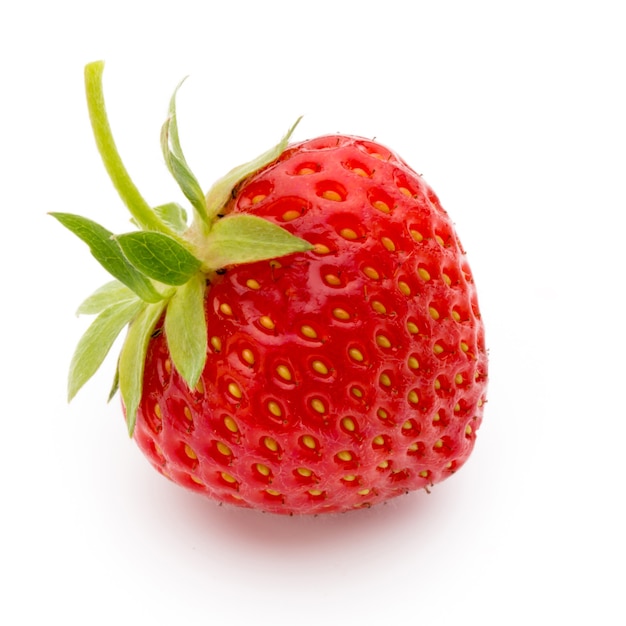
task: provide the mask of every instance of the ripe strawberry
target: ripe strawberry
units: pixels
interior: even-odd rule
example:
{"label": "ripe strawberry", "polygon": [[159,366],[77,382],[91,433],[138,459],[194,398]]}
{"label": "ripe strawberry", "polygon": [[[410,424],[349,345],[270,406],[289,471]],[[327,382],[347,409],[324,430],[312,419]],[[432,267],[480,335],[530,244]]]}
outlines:
{"label": "ripe strawberry", "polygon": [[[183,157],[178,140],[173,97],[162,137],[166,162],[197,212],[189,229],[181,209],[172,205],[139,211],[126,180],[113,179],[143,230],[114,238],[86,219],[59,213],[54,215],[88,243],[103,265],[116,255],[117,265],[141,275],[139,287],[115,266],[117,281],[104,287],[85,302],[79,312],[99,313],[100,327],[77,348],[70,378],[71,397],[99,365],[118,331],[129,322],[129,330],[119,362],[118,379],[130,432],[155,468],[173,481],[219,501],[285,514],[335,512],[370,506],[411,490],[429,487],[451,475],[469,458],[482,417],[488,372],[483,329],[472,275],[452,224],[430,187],[394,153],[371,140],[337,134],[286,146],[286,138],[278,147],[218,182],[204,200]],[[99,89],[101,63],[87,67],[88,92]],[[106,165],[112,153],[94,125]]]}

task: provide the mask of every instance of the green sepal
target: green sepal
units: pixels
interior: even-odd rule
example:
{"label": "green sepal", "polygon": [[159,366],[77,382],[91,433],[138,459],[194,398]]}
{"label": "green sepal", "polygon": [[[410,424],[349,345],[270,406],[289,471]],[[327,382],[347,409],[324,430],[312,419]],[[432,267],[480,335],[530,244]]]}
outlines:
{"label": "green sepal", "polygon": [[106,402],[110,402],[114,396],[115,396],[119,389],[119,356],[118,361],[115,370],[114,377],[108,397]]}
{"label": "green sepal", "polygon": [[221,212],[224,206],[231,197],[232,191],[235,186],[244,179],[269,164],[280,156],[285,149],[291,136],[301,119],[300,116],[279,143],[255,159],[251,161],[233,168],[230,172],[220,179],[213,185],[207,194],[206,199],[206,210],[209,223]]}
{"label": "green sepal", "polygon": [[137,295],[133,291],[117,280],[113,280],[103,285],[99,288],[83,301],[77,310],[75,315],[93,315],[101,312],[108,307],[115,304],[126,301],[136,299]]}
{"label": "green sepal", "polygon": [[55,212],[50,214],[88,245],[92,254],[103,268],[138,295],[143,301],[152,303],[160,301],[163,296],[157,291],[149,280],[130,264],[117,243],[112,239],[113,234],[109,231],[95,222],[84,217],[72,214]]}
{"label": "green sepal", "polygon": [[187,213],[184,208],[177,203],[172,202],[154,207],[155,212],[163,222],[170,226],[175,232],[181,234],[188,228],[187,220],[188,218]]}
{"label": "green sepal", "polygon": [[174,367],[180,374],[190,388],[194,388],[198,382],[206,361],[207,337],[207,327],[204,303],[206,284],[206,278],[202,273],[198,273],[184,285],[177,289],[168,304],[164,324],[167,343]]}
{"label": "green sepal", "polygon": [[203,254],[203,260],[208,267],[221,268],[229,265],[247,263],[275,258],[297,252],[305,252],[312,249],[312,245],[305,240],[294,236],[284,229],[260,217],[243,214],[232,214],[216,222],[207,238],[207,247]]}
{"label": "green sepal", "polygon": [[150,338],[164,310],[166,303],[162,301],[157,303],[147,305],[137,316],[130,325],[126,338],[121,350],[118,368],[119,387],[126,414],[126,419],[129,434],[132,438],[136,422],[137,412],[142,395],[144,367]]}
{"label": "green sepal", "polygon": [[179,139],[176,112],[176,95],[184,80],[176,88],[170,100],[168,116],[161,129],[161,147],[166,164],[170,172],[187,198],[203,221],[207,223],[206,199],[203,191],[187,163]]}
{"label": "green sepal", "polygon": [[144,275],[162,283],[168,285],[176,286],[184,284],[190,277],[200,269],[201,263],[188,249],[169,236],[155,232],[137,231],[113,237],[130,263]]}
{"label": "green sepal", "polygon": [[103,310],[89,327],[78,343],[71,362],[68,383],[68,401],[71,401],[76,394],[82,387],[95,373],[103,362],[115,340],[121,331],[146,305],[138,299],[114,304]]}

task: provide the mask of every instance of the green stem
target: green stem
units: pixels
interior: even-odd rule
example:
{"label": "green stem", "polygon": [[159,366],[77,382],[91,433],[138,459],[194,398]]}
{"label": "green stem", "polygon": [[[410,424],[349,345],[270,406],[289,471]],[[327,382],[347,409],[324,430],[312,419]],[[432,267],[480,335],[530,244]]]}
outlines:
{"label": "green stem", "polygon": [[161,221],[142,196],[130,177],[122,161],[113,138],[106,111],[102,85],[103,61],[88,63],[85,68],[85,83],[87,102],[91,123],[97,147],[109,176],[120,196],[139,226],[145,230],[158,231],[169,235],[179,241],[179,237],[168,226]]}

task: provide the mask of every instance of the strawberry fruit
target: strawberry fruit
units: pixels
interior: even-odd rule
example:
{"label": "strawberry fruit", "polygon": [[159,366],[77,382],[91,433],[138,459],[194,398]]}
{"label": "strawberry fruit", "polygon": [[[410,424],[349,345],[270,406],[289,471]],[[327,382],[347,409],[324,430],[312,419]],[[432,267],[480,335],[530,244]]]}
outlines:
{"label": "strawberry fruit", "polygon": [[77,347],[70,371],[70,399],[99,367],[118,333],[128,325],[112,391],[120,390],[129,432],[155,469],[173,481],[217,501],[284,514],[337,512],[370,506],[416,489],[428,489],[457,471],[470,455],[481,422],[487,382],[487,356],[475,285],[463,250],[451,222],[431,188],[398,155],[375,142],[354,136],[332,135],[288,145],[291,132],[276,147],[219,180],[205,197],[185,160],[178,137],[174,94],[161,136],[165,161],[195,210],[190,226],[184,210],[174,203],[150,208],[132,183],[118,156],[107,122],[101,88],[102,62],[86,66],[87,95],[96,141],[112,179],[140,229],[117,237],[88,219],[58,212],[53,215],[88,244],[93,254],[115,278],[83,302],[78,312],[98,315]]}

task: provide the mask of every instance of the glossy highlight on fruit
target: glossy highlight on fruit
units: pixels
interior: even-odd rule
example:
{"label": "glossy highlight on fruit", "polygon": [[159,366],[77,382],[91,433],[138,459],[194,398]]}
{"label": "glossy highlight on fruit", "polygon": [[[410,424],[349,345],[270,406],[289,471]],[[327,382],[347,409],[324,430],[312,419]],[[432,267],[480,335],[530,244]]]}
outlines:
{"label": "glossy highlight on fruit", "polygon": [[[170,480],[217,501],[282,514],[316,514],[365,508],[415,490],[430,488],[455,473],[471,454],[486,402],[487,360],[484,332],[473,275],[452,223],[432,189],[397,154],[376,142],[355,136],[331,135],[285,145],[261,165],[228,180],[228,194],[215,187],[206,195],[207,220],[201,216],[178,230],[181,247],[179,267],[185,267],[174,286],[153,304],[131,298],[123,318],[144,328],[135,343],[142,351],[140,366],[117,369],[127,418],[135,441],[154,467]],[[249,249],[263,246],[248,228],[243,242],[221,225],[233,219],[255,219],[252,224],[284,238],[292,248],[251,259]],[[186,344],[203,353],[190,366],[177,336],[186,331],[194,337]],[[141,268],[122,236],[120,247],[132,267],[140,268],[153,288],[152,267]],[[125,400],[123,377],[142,378],[133,385],[136,407]]]}

